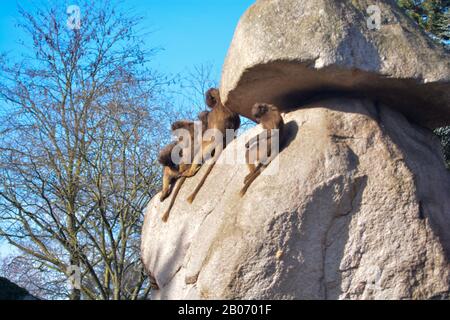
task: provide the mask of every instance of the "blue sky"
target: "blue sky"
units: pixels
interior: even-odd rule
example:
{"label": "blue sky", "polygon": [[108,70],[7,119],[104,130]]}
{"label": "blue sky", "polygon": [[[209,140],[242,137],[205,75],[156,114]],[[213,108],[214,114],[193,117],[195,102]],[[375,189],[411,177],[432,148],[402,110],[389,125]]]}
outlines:
{"label": "blue sky", "polygon": [[[155,58],[153,65],[157,70],[165,74],[171,74],[182,73],[196,65],[205,64],[213,64],[217,75],[219,74],[237,23],[245,10],[252,4],[254,0],[128,0],[124,1],[126,6],[141,14],[145,19],[142,25],[144,29],[153,31],[144,40],[148,48],[159,47],[163,49]],[[18,42],[22,38],[15,26],[18,16],[17,7],[18,3],[26,9],[32,8],[32,4],[37,1],[25,0],[1,0],[0,17],[0,52],[8,52],[13,56],[20,53]],[[10,251],[8,247],[0,240],[0,256]],[[63,5],[72,4],[76,5],[78,1],[52,0]]]}
{"label": "blue sky", "polygon": [[[142,27],[147,30],[152,31],[144,40],[148,48],[159,47],[163,49],[155,58],[155,65],[160,72],[172,74],[185,71],[185,69],[199,64],[211,63],[220,71],[229,45],[239,18],[248,7],[255,1],[253,0],[127,0],[122,2],[125,8],[131,8],[145,18]],[[17,43],[21,36],[15,29],[15,23],[18,16],[17,7],[18,2],[24,9],[31,8],[36,1],[26,0],[1,0],[0,21],[0,52],[17,52],[18,45]],[[77,4],[78,1],[52,0],[64,6],[71,4]]]}

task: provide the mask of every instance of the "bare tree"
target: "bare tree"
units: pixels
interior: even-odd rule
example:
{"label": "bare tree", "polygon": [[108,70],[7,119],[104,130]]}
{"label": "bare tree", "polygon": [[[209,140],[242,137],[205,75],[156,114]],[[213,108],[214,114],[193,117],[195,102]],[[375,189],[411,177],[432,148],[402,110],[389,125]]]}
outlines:
{"label": "bare tree", "polygon": [[[186,71],[183,75],[177,78],[177,83],[179,86],[175,93],[176,99],[182,107],[182,112],[176,115],[188,118],[195,119],[197,114],[206,109],[205,100],[205,94],[208,89],[216,87],[219,87],[219,74],[215,71],[217,67],[210,63],[206,63],[194,66]],[[244,132],[255,125],[254,122],[248,119],[241,117],[241,123],[240,132]]]}
{"label": "bare tree", "polygon": [[214,65],[206,63],[194,66],[189,70],[187,70],[185,75],[181,79],[181,90],[180,91],[182,95],[193,107],[197,112],[205,108],[204,98],[207,90],[214,87],[218,87],[218,75],[214,71]]}
{"label": "bare tree", "polygon": [[[80,283],[69,291],[47,292],[49,296],[67,295],[71,299],[144,299],[149,295],[150,287],[139,260],[140,229],[146,204],[159,188],[160,172],[155,160],[160,144],[165,110],[157,105],[161,79],[145,66],[150,53],[143,50],[136,29],[141,18],[121,13],[113,3],[92,0],[83,2],[81,20],[67,23],[66,7],[54,6],[37,10],[32,13],[21,10],[23,21],[20,26],[28,33],[27,49],[28,57],[14,63],[2,57],[0,64],[0,96],[6,104],[0,115],[0,234],[29,258],[29,266],[36,266],[56,283],[79,276]],[[48,290],[55,291],[53,285]]]}
{"label": "bare tree", "polygon": [[70,295],[70,289],[67,283],[67,278],[59,273],[54,271],[50,272],[44,267],[43,268],[40,260],[28,255],[11,255],[4,258],[0,261],[0,276],[8,279],[23,288],[26,288],[29,293],[35,297],[38,297],[42,299],[58,299]]}

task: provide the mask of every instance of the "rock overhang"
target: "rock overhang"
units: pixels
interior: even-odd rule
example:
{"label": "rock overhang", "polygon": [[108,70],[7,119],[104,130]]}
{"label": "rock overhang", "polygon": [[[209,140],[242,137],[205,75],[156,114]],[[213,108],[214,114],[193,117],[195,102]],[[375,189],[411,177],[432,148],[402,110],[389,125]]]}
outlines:
{"label": "rock overhang", "polygon": [[254,103],[264,102],[277,104],[284,112],[299,107],[311,99],[325,95],[352,95],[372,98],[395,108],[414,122],[429,128],[434,128],[450,124],[450,56],[418,29],[393,1],[377,2],[382,18],[379,30],[370,30],[367,24],[368,15],[365,10],[373,3],[366,0],[320,1],[304,0],[258,0],[241,18],[224,65],[221,84],[222,99],[229,108],[251,119],[250,110]]}

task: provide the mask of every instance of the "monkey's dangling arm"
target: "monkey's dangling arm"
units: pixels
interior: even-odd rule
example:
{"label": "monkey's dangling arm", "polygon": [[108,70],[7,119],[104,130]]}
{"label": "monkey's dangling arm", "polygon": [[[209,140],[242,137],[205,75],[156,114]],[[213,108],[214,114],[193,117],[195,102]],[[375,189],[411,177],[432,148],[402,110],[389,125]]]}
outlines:
{"label": "monkey's dangling arm", "polygon": [[208,176],[211,172],[215,165],[215,160],[213,163],[208,165],[208,168],[205,174],[200,182],[194,191],[187,199],[188,203],[192,204],[196,197],[198,193],[206,181],[206,180]]}
{"label": "monkey's dangling arm", "polygon": [[265,166],[260,163],[252,173],[248,176],[247,175],[246,181],[244,186],[240,192],[240,196],[242,197],[244,196],[251,185],[262,172],[264,170]]}
{"label": "monkey's dangling arm", "polygon": [[189,170],[183,173],[181,176],[187,178],[195,176],[199,170],[205,158],[205,156],[212,154],[212,153],[216,148],[217,147],[215,143],[214,142],[210,142],[204,150],[199,151],[195,157],[193,162]]}
{"label": "monkey's dangling arm", "polygon": [[208,164],[208,168],[203,177],[192,194],[188,197],[187,201],[192,204],[196,197],[198,193],[206,181],[207,178],[212,171],[221,154],[223,150],[222,145],[220,144],[216,146],[216,147],[213,159],[211,164]]}
{"label": "monkey's dangling arm", "polygon": [[170,212],[173,207],[177,196],[186,179],[185,177],[181,177],[178,182],[174,191],[173,194],[171,201],[168,208],[164,214],[162,218],[162,221],[166,223],[168,220],[170,213]]}
{"label": "monkey's dangling arm", "polygon": [[272,130],[268,129],[267,128],[267,132],[265,131],[264,131],[253,137],[247,142],[245,146],[247,149],[256,144],[261,144],[270,139],[274,136],[274,132]]}
{"label": "monkey's dangling arm", "polygon": [[171,190],[171,184],[173,180],[175,177],[173,170],[168,167],[164,167],[163,176],[163,186],[160,198],[161,203],[162,202],[167,198],[170,196]]}
{"label": "monkey's dangling arm", "polygon": [[247,164],[249,168],[250,172],[246,177],[244,181],[244,186],[240,193],[241,197],[244,196],[250,186],[262,172],[272,161],[275,158],[276,154],[273,154],[271,148],[274,141],[272,134],[264,139],[266,140],[265,144],[258,143],[251,148],[257,148],[257,158],[258,164],[255,169],[255,166],[251,162],[248,155],[251,149],[248,150],[246,156]]}

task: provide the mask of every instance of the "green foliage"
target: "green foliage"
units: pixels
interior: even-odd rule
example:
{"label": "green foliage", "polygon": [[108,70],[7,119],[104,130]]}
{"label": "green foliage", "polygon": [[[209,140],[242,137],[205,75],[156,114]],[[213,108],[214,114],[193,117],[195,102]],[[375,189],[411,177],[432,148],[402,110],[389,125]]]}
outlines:
{"label": "green foliage", "polygon": [[439,40],[443,42],[446,42],[450,40],[450,12],[449,8],[450,4],[450,0],[397,0],[399,6],[405,9],[409,16],[415,20],[422,28],[434,36]]}
{"label": "green foliage", "polygon": [[[413,19],[436,40],[437,40],[445,45],[446,49],[449,49],[450,41],[450,0],[396,0],[399,6],[406,10],[407,14]],[[440,138],[443,146],[443,150],[447,165],[450,170],[450,127],[437,129],[435,132]]]}
{"label": "green foliage", "polygon": [[450,170],[450,127],[445,127],[447,128],[441,128],[436,130],[435,133],[440,137],[443,147],[444,156],[446,160],[447,168],[449,168]]}

